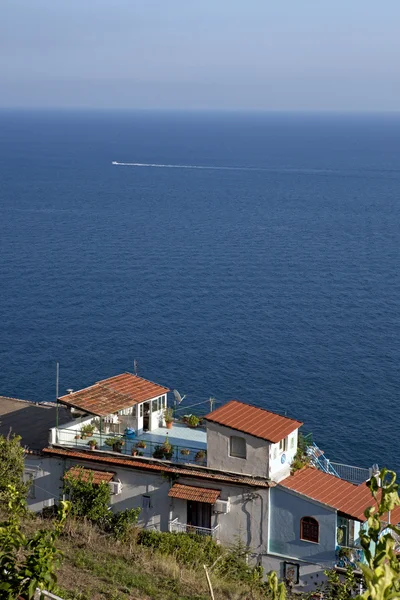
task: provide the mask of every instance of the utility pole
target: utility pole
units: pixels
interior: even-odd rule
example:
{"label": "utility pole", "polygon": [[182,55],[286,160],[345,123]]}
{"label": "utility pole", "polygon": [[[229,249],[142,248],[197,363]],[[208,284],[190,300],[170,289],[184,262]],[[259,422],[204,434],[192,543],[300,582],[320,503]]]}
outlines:
{"label": "utility pole", "polygon": [[58,401],[59,393],[59,362],[57,362],[56,365],[56,427],[58,431],[59,421],[59,416],[58,411],[59,405]]}

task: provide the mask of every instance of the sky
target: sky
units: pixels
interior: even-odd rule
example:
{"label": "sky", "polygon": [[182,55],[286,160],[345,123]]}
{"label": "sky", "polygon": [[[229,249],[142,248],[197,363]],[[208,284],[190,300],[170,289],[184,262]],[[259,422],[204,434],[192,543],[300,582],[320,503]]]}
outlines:
{"label": "sky", "polygon": [[400,109],[400,0],[392,0],[221,0],[0,0],[0,107],[195,109],[248,110],[312,110],[390,111]]}

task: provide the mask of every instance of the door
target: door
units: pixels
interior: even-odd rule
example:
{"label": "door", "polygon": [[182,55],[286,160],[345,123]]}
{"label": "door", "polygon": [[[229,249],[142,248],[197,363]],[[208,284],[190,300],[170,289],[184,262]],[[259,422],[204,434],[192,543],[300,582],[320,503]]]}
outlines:
{"label": "door", "polygon": [[151,403],[147,402],[143,404],[143,430],[147,432],[150,428],[150,404]]}
{"label": "door", "polygon": [[196,527],[200,527],[204,528],[211,529],[211,504],[201,502],[193,501],[187,501],[187,524]]}

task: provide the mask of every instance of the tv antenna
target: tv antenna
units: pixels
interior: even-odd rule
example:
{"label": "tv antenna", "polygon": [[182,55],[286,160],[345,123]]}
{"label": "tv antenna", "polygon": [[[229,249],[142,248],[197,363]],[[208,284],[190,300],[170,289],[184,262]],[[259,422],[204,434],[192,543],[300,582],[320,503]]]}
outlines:
{"label": "tv antenna", "polygon": [[175,404],[180,404],[186,397],[186,395],[182,396],[181,395],[178,391],[179,390],[174,389],[173,392],[175,399]]}
{"label": "tv antenna", "polygon": [[138,373],[138,364],[136,359],[134,359],[134,373],[137,377]]}

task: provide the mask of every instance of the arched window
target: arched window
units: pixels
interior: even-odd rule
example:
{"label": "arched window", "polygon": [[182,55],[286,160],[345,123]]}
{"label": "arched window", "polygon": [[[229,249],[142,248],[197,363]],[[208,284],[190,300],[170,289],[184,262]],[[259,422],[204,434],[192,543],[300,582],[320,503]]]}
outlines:
{"label": "arched window", "polygon": [[246,442],[244,438],[237,436],[231,436],[230,439],[230,455],[234,457],[242,458],[246,459]]}
{"label": "arched window", "polygon": [[307,541],[318,543],[319,541],[319,524],[317,520],[311,517],[303,517],[300,522],[300,539]]}

